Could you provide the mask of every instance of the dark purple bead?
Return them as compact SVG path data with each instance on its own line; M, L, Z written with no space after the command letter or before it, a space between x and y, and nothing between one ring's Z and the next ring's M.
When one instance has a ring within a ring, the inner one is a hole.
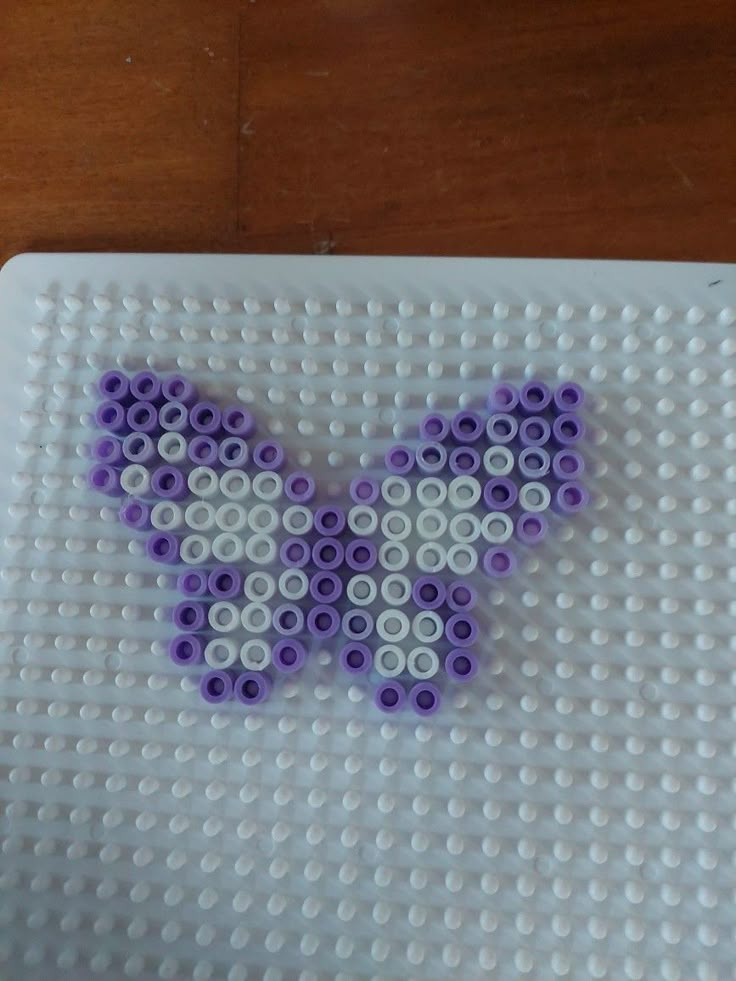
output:
M248 460L249 453L247 444L243 439L233 436L229 436L221 441L217 454L219 462L228 468L239 469L244 468ZM208 437L198 437L201 438L210 438Z
M283 673L292 673L301 669L306 661L307 654L306 649L302 643L298 640L292 639L285 639L276 642L273 646L272 651L272 662L275 668Z
M294 471L287 476L284 482L284 491L288 499L293 502L300 504L307 504L313 499L316 489L316 485L314 479L310 474L300 471Z
M516 534L518 539L524 544L529 545L533 545L537 544L543 540L547 532L548 526L546 519L542 513L524 513L517 519L516 526Z
M486 431L488 442L492 445L506 445L512 442L516 436L518 431L518 423L514 417L506 413L496 413L490 416L486 424Z
M99 463L93 465L90 469L88 475L88 483L91 488L101 493L111 497L118 497L123 495L123 490L121 485L119 472L108 465Z
M213 436L217 434L221 427L221 412L219 408L215 403L208 401L202 401L194 404L191 408L189 414L189 420L193 429L200 434Z
M475 607L477 600L477 594L474 588L464 581L453 581L447 588L447 605L453 612L460 613L468 612Z
M352 540L347 547L345 553L345 560L347 564L353 571L360 572L367 572L376 565L378 553L376 547L372 542L366 539L357 538Z
M185 405L180 402L175 401L164 403L159 410L159 424L163 430L180 433L186 433L189 429L189 411Z
M272 690L272 681L264 672L245 671L238 675L234 684L234 698L242 704L251 705L260 704L268 699Z
M256 427L255 421L251 413L245 407L238 405L234 405L224 409L222 413L222 427L224 431L231 435L246 439L252 435L255 431Z
M396 444L386 453L385 460L386 468L390 474L399 475L405 475L412 471L415 461L414 454L408 447Z
M349 673L357 675L369 672L372 666L372 655L370 650L365 644L358 642L352 642L347 644L341 649L339 657L340 663L342 668Z
M312 548L312 559L318 569L327 570L333 570L337 568L342 564L344 557L344 551L343 547L338 540L331 538L322 538L317 541Z
M159 429L158 416L158 411L152 403L145 401L137 401L130 406L127 411L126 419L129 429L135 432L142 432L151 435L157 433Z
M228 672L220 670L214 670L206 673L202 678L200 684L200 692L205 701L212 704L218 704L227 701L232 697L233 689L233 682L232 678Z
M170 641L168 651L172 662L178 666L185 667L200 663L203 659L203 644L201 639L193 633L184 633L176 636Z
M144 401L155 404L160 402L162 399L161 383L157 375L153 371L144 370L134 375L130 381L130 392L134 399L138 401Z
M320 571L311 576L309 588L310 595L316 602L329 604L337 601L342 594L343 588L341 579L335 573L328 571Z
M218 450L218 445L212 437L200 434L193 437L188 447L187 454L190 461L196 465L200 466L215 467L219 461Z
M519 428L519 440L522 446L526 447L533 446L543 446L548 442L551 434L551 428L548 422L543 418L539 416L530 416L522 421Z
M351 609L345 612L342 618L342 629L345 636L350 639L355 641L359 641L363 640L371 635L373 631L374 623L372 615L366 610Z
M151 480L151 485L153 493L160 498L170 500L180 500L186 496L188 492L187 485L182 472L176 467L169 465L165 465L154 470Z
M208 591L208 575L204 570L198 569L191 569L180 574L177 579L177 589L185 596L191 598L198 598L206 595Z
M549 473L550 463L549 453L542 447L527 447L521 451L517 459L517 464L520 474L526 479L537 480Z
M301 568L307 564L310 558L310 549L306 542L298 538L289 538L281 545L279 554L281 563L288 568Z
M272 440L266 440L257 444L253 451L253 461L260 470L277 471L283 468L286 459L284 450L280 443Z
M150 507L146 503L133 499L123 504L120 510L119 515L121 522L127 527L133 530L140 531L150 529Z
M372 478L364 477L356 477L351 481L350 488L350 498L357 504L373 505L378 499L380 492L380 488L378 482Z
M157 458L156 446L150 436L145 433L135 432L127 435L123 441L122 448L123 454L128 461L144 465L149 464Z
M453 450L450 455L449 463L451 472L457 476L466 475L473 475L480 469L481 461L480 456L476 450L469 446L461 446Z
M573 514L578 512L584 508L589 502L589 494L587 490L583 485L576 481L569 481L560 485L555 492L553 500L554 502L553 506L556 511L566 514Z
M232 566L222 566L213 570L209 574L207 583L209 591L216 600L228 600L240 595L243 587L243 577L240 571Z
M583 422L577 415L570 413L566 413L557 417L554 421L552 429L552 436L553 442L561 448L567 448L580 440L583 436L585 432L585 427Z
M478 664L476 656L470 651L466 649L454 649L447 654L445 661L445 669L447 674L454 680L460 682L467 682L471 680L476 676L478 669Z
M177 537L168 532L157 532L150 535L146 543L146 550L148 557L155 561L167 564L176 564L179 560L179 541Z
M123 464L123 453L122 446L119 440L111 436L102 436L92 445L92 455L96 461L113 467L118 466Z
M318 508L314 515L314 528L319 535L326 536L338 536L343 532L346 526L346 517L344 512L340 507L329 505Z
M332 606L321 604L317 604L309 610L307 617L307 627L311 635L319 639L325 639L333 637L338 631L340 627L340 617L336 610Z
M119 402L109 400L99 404L96 408L95 413L95 423L99 428L103 428L111 432L122 434L127 433L130 428L127 419L126 411Z
M508 383L503 382L496 385L491 391L487 399L487 407L489 412L494 413L511 413L517 406L519 402L519 394L518 390L515 386Z
M203 630L207 624L207 609L203 603L190 599L186 599L179 603L173 610L173 620L178 629L194 633Z
M387 680L378 686L375 692L374 698L374 702L377 707L383 711L390 714L397 712L402 709L406 701L406 694L405 690L401 684L392 680Z
M128 401L130 397L130 384L129 380L125 374L116 370L111 370L103 373L98 382L98 391L103 399L124 403Z
M578 411L582 406L584 402L584 392L581 386L574 382L564 382L557 387L554 393L553 400L553 407L555 412L559 414Z
M486 482L483 492L483 497L487 508L492 511L504 511L509 509L515 504L518 497L518 492L516 486L513 481L506 477L495 477Z
M194 404L197 399L197 391L193 384L187 379L180 375L174 375L162 381L162 394L167 401L174 402L178 402L188 407Z
M584 461L581 455L577 451L570 449L557 451L552 460L552 471L556 479L560 481L567 481L574 480L580 476L584 471Z
M466 613L456 613L449 617L445 624L445 635L447 639L453 646L460 647L469 647L476 642L478 634L478 625L475 619Z
M549 388L546 384L539 380L534 379L527 382L522 386L519 395L519 409L523 415L538 415L545 411L550 405L552 398L552 394Z
M441 702L441 696L437 686L427 681L420 681L412 687L409 693L409 700L412 707L417 714L421 716L428 716L433 714L439 709Z
M421 421L419 429L419 435L421 439L442 443L450 433L450 424L446 417L438 413L430 413Z
M517 563L514 553L510 550L502 546L495 546L486 551L483 558L483 567L486 574L493 578L505 578L511 576L515 570Z
M483 432L483 422L480 415L476 412L471 410L463 410L455 414L451 422L451 432L453 437L458 443L465 444L471 444L479 440Z
M276 608L273 615L273 623L274 627L279 634L286 636L292 636L301 632L304 626L304 615L301 609L293 603L283 603Z
M444 585L438 577L429 575L425 575L416 580L412 588L412 595L415 605L421 609L434 610L440 607L445 602L446 596L446 590Z

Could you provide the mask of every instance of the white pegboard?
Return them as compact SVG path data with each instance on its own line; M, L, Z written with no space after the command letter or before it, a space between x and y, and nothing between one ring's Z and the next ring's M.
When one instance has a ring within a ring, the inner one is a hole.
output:
M29 255L13 259L1 273L3 426L0 529L6 537L0 682L1 865L0 977L32 979L62 971L87 976L215 979L525 977L712 979L735 977L736 785L734 602L736 276L732 267L582 262L201 256ZM297 461L319 473L332 490L410 432L428 406L448 411L481 401L492 378L575 378L592 400L586 453L593 507L556 530L509 581L486 589L493 662L428 722L377 717L364 690L341 677L327 650L256 713L211 710L166 659L168 580L151 569L114 515L85 488L87 422L95 379L106 368L181 370L210 393L246 400Z

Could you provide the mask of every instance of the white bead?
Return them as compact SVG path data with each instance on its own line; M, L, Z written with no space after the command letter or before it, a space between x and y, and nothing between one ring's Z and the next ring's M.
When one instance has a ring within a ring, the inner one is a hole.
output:
M386 539L394 541L400 541L406 538L411 534L412 526L411 520L405 512L396 510L392 510L383 515L381 522L381 530Z
M295 504L287 508L284 512L282 518L283 526L288 535L301 535L306 534L313 528L313 514L312 510L302 505Z
M422 610L414 616L411 626L413 636L422 644L431 644L437 641L443 636L444 630L444 624L442 618L435 611Z
M223 531L234 533L240 532L247 526L248 520L247 510L241 505L235 502L229 502L220 506L215 513L215 520L217 527Z
M374 654L374 667L377 672L384 677L391 678L398 676L406 669L406 656L401 648L393 644L386 644L379 647Z
M481 521L473 512L463 512L454 516L449 523L449 529L451 537L455 543L468 543L477 540L481 534Z
M511 537L513 533L513 522L509 515L504 512L490 512L485 514L481 521L481 532L485 540L491 544L502 544L508 541Z
M446 531L448 526L448 522L446 517L440 509L430 508L419 512L416 519L416 529L420 538L424 540L435 540L441 537Z
M219 487L219 483L217 475L213 469L208 467L201 466L193 469L188 476L188 486L190 491L197 496L206 499L213 497L217 494Z
M166 432L158 439L157 446L157 450L159 455L164 462L174 465L182 463L187 460L187 443L185 439L181 434L173 432Z
M123 491L128 495L141 497L147 495L150 490L151 480L150 474L146 468L139 464L130 464L123 469L120 475L120 481Z
M407 504L411 498L411 486L407 480L400 476L393 475L385 478L381 485L381 494L385 502L389 505L395 508L399 508Z
M423 646L418 646L410 651L407 657L407 669L410 675L419 680L425 680L430 678L437 674L439 669L439 658L436 652L431 648Z
M408 617L401 610L389 609L381 612L376 620L376 631L381 638L392 643L397 643L403 640L409 635L410 629L410 622Z
M188 505L184 513L184 518L187 526L196 532L205 532L210 531L215 527L216 521L216 514L215 509L212 505L205 501L196 501Z
M152 527L161 531L172 531L180 529L184 522L184 518L182 509L177 503L166 501L160 501L152 507L150 518Z
M381 586L381 595L384 601L392 606L402 606L410 601L412 593L412 587L410 579L405 575L397 573L392 573L384 577Z
M417 500L422 508L429 508L440 507L445 501L447 497L447 486L446 482L436 477L426 477L419 481L416 487L416 492Z
M308 578L302 570L296 569L287 569L279 575L278 586L280 594L285 598L294 601L302 599L308 593Z
M368 536L374 533L378 527L378 517L377 513L373 508L366 505L355 505L348 511L347 522L350 529L354 534L361 536Z
M388 572L398 572L405 568L409 562L410 556L408 548L402 542L390 541L386 541L381 544L378 554L378 562L381 568Z
M513 470L514 464L514 455L508 447L504 446L491 446L485 452L483 456L483 466L486 472L490 476L506 476Z
M238 660L239 652L238 644L230 638L214 638L206 644L204 651L204 658L206 663L211 667L215 669L224 669L230 667Z
M347 586L346 593L349 600L353 605L360 606L366 606L371 604L375 599L377 595L377 586L375 581L372 577L365 574L357 574L350 579Z
M242 540L235 534L228 532L223 532L215 537L212 543L212 554L219 562L237 562L242 560L244 553L244 548Z
M260 571L254 571L247 575L244 582L244 594L247 599L253 602L267 602L274 596L276 589L275 581L272 575L268 573ZM293 570L298 572L301 570Z
M442 570L445 566L447 557L445 548L436 542L425 542L419 548L416 553L416 563L420 571L427 573L435 573Z
M275 531L279 524L279 518L275 508L268 504L262 503L253 506L247 516L248 525L253 532L267 535Z
M199 565L205 563L209 560L212 553L212 548L207 538L199 534L192 534L184 537L180 544L180 557L182 562L188 565Z
M228 500L239 501L245 500L250 496L251 488L250 479L246 473L240 470L234 469L224 471L219 480L219 485L220 491Z
M219 601L212 604L209 609L208 618L210 626L219 633L228 633L233 631L239 627L240 623L240 617L238 608L232 603L228 601Z
M481 498L481 486L478 480L472 477L466 476L458 476L451 481L448 487L448 498L452 507L457 510L469 509L475 506Z
M266 604L259 602L250 602L243 607L241 617L242 626L249 632L256 633L261 633L267 631L271 625L272 617L270 609Z
M245 547L245 552L246 556L249 560L258 564L270 564L276 559L277 549L275 541L270 535L262 534L254 534L247 541Z
M252 489L255 496L261 500L267 502L273 502L277 500L281 497L283 489L283 482L280 476L276 473L272 471L261 471L254 476L252 482Z
M471 573L477 568L478 562L478 554L473 545L458 543L451 546L447 552L447 566L454 575L466 575Z
M240 659L243 666L248 670L259 671L263 670L271 664L272 656L272 649L270 644L266 641L260 638L252 638L244 642L240 650Z
M550 506L551 496L549 489L540 482L532 481L522 485L519 491L519 504L522 509L529 512L543 512Z

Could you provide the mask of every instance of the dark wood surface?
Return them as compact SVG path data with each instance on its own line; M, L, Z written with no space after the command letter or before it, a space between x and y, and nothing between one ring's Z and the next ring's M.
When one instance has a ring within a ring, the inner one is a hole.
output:
M252 251L571 256L631 258L736 260L736 6L732 0L660 0L520 3L438 0L3 0L0 11L0 261L22 250Z

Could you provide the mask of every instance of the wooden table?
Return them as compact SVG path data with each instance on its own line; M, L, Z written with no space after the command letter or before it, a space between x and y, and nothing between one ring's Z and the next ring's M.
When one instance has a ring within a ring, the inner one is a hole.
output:
M0 17L0 261L21 250L186 250L517 255L736 260L736 5L733 0L544 0L536 3L460 0L3 0Z

